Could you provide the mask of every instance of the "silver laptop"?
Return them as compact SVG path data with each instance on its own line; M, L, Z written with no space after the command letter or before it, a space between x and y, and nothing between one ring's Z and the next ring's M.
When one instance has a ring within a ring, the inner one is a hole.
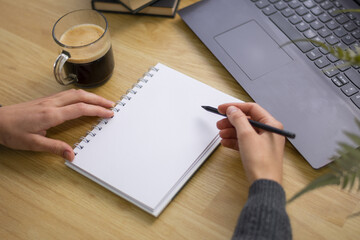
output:
M338 148L338 142L349 142L343 131L360 134L354 119L360 118L360 75L359 68L355 66L344 66L343 62L339 60L318 46L309 42L299 42L279 47L291 40L306 38L314 39L345 48L351 47L353 49L359 44L360 34L360 14L339 12L338 9L347 9L360 8L359 4L353 0L219 0L204 0L179 11L180 16L186 23L252 98L271 113L276 118L284 124L284 128L296 133L296 139L288 139L313 168L319 168L329 163Z

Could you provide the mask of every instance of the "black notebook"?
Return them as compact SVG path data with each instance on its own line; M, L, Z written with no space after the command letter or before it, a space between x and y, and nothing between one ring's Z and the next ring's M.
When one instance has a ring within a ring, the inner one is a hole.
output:
M113 118L101 120L77 145L74 150L76 154L73 162L66 161L66 165L155 216L159 215L177 193L220 143L216 122L224 117L208 112L201 108L202 104L216 106L223 103L241 101L164 65L159 63L143 76L121 99L113 109L115 113Z
M129 9L115 0L92 0L92 8L99 11L105 12L116 13L127 14L144 15L155 16L170 17L174 17L176 13L180 0L159 0L140 10L136 12L134 12Z

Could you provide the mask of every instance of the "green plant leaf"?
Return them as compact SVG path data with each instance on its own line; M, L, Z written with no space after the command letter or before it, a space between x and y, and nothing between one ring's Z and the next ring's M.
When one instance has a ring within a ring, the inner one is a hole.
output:
M347 185L349 180L349 176L347 175L345 175L342 180L342 189L345 189Z
M351 12L360 12L360 9L345 9L341 10L337 10L336 12L340 12L344 13Z
M313 43L320 46L321 47L330 53L334 56L344 61L350 65L360 65L360 48L355 46L356 50L357 51L353 51L351 48L343 49L337 46L334 47L325 43L315 40L311 39L307 39L303 38L305 39L300 39L294 40L283 45L282 46L288 45L288 44L296 42L303 42L305 41Z
M345 132L345 135L353 141L351 142L353 142L358 145L360 146L360 136L357 135L349 132Z
M356 174L356 175L359 180L359 182L357 191L360 191L360 170L359 169L357 173Z
M294 195L291 199L286 202L289 203L293 201L302 195L310 191L324 186L331 185L339 185L340 183L340 177L336 175L333 173L327 173L317 178L300 191Z
M349 189L350 192L353 188L356 178L356 172L350 176L350 181L349 179L350 183L348 184L350 184Z

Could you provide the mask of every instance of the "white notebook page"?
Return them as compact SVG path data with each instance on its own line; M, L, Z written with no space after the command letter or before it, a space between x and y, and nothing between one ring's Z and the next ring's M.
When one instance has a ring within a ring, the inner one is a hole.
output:
M116 107L121 110L105 125L101 123L102 131L94 130L95 136L87 136L90 142L83 144L84 148L78 152L73 164L121 192L145 205L151 209L155 208L179 179L183 176L218 134L216 122L223 117L208 112L201 108L203 104L217 107L221 103L240 101L234 98L161 64L157 64L158 72L151 71L152 77L144 77L149 82L140 84L144 86L139 89L134 87L136 94L128 94L131 100L121 100L127 105Z

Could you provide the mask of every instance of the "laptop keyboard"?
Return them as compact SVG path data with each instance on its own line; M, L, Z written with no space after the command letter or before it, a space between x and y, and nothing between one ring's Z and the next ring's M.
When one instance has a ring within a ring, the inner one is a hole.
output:
M307 38L326 43L333 46L338 46L343 49L350 48L355 51L355 46L360 46L359 42L360 36L360 15L355 13L342 13L336 11L344 8L340 2L336 0L251 0L290 40L295 40ZM295 42L294 44L306 55L308 59L314 63L316 67L324 73L331 83L338 87L340 92L350 98L355 105L360 108L360 66L346 66L343 61L335 57L322 48L315 44L308 42Z

